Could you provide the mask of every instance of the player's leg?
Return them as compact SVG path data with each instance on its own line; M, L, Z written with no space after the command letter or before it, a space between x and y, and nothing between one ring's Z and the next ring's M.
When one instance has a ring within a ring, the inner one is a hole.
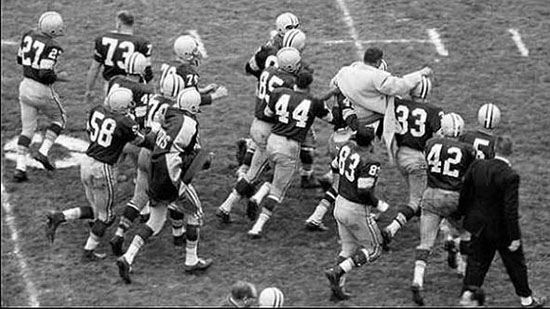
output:
M104 236L106 230L113 222L115 218L114 208L115 190L115 172L112 166L107 164L96 161L93 165L94 167L92 191L94 202L95 219L84 248L83 261L92 261L105 258L107 254L94 252L98 246L102 237Z
M52 121L46 130L44 139L37 153L35 154L34 159L40 162L47 170L54 170L55 166L49 161L48 156L49 152L55 141L65 127L66 123L66 114L58 95L50 86L49 91L47 103L40 110Z
M300 148L299 143L288 140L284 137L273 134L268 138L267 153L268 151L270 161L274 163L274 173L269 195L264 202L261 212L253 226L248 233L250 237L255 238L261 237L263 227L270 218L276 206L281 203L287 190L291 183L293 175L297 167Z
M14 180L17 182L22 182L28 180L26 172L27 164L27 157L29 153L29 149L32 139L37 127L38 113L36 105L40 98L35 97L33 94L33 84L29 83L26 78L20 83L19 90L19 100L21 115L22 130L17 143L17 154L16 167L14 175Z
M131 267L138 253L148 239L153 235L160 233L165 222L167 213L167 206L168 202L163 202L152 199L151 202L151 214L148 221L144 224L140 225L137 232L127 250L123 255L118 258L116 262L121 278L127 283L131 283L131 279L129 275Z
M321 184L314 175L314 162L316 143L316 138L314 130L312 126L307 132L306 139L301 146L300 155L301 169L300 167L301 185L302 188L316 188L321 187Z
M337 195L337 191L339 179L339 174L334 170L331 171L333 179L332 184L316 207L314 211L306 221L305 224L306 229L313 231L324 231L329 229L323 223L323 219L326 213L328 213L333 205Z
M151 166L151 151L142 147L139 154L138 160L136 181L134 189L134 193L132 199L125 205L116 230L115 235L110 241L111 247L116 257L122 255L122 247L124 240L124 236L126 232L132 225L134 221L139 215L141 210L148 204L149 200L147 193L149 186L149 174Z
M253 140L250 138L242 138L237 141L237 159L239 167L236 173L238 179L245 175L250 167L253 155L257 147Z
M422 153L407 147L400 147L397 153L397 165L402 174L405 178L408 184L409 196L407 205L403 206L388 226L384 228L383 233L385 240L384 246L387 247L387 245L395 236L400 229L419 212L422 197L427 185L426 162Z
M178 204L185 203L190 203L184 199L183 201L173 202L168 205L168 215L171 225L171 229L173 238L173 242L174 246L179 247L183 247L185 243L186 239L185 215L184 214L183 209L186 206L181 206Z

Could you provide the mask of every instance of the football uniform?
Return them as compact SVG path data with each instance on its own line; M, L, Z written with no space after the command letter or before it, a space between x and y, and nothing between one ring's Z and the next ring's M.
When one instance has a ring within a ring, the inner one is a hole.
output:
M55 69L59 56L63 53L63 49L56 40L36 30L32 30L23 34L17 56L17 63L22 66L23 75L24 77L19 86L19 101L21 109L22 132L21 135L29 139L29 144L38 124L38 112L45 114L52 122L62 128L64 128L66 120L65 111L60 100L58 95L54 89L53 85L57 78Z
M132 92L133 96L133 101L135 105L131 108L130 112L135 121L139 124L140 129L144 129L149 105L149 101L155 90L149 85L131 80L124 76L118 75L109 80L108 84L107 93L113 88L121 87L128 89Z
M118 160L126 143L131 142L144 135L139 132L137 123L130 118L124 115L112 112L104 106L96 106L90 111L87 123L87 130L89 134L90 144L86 152L89 160L81 165L81 179L84 185L87 197L91 204L97 214L96 218L105 222L110 222L114 217L114 213L112 209L115 195L114 186L116 181L115 176L114 165Z
M200 76L194 66L188 63L183 63L176 61L169 64L165 63L161 66L162 75L161 76L161 80L165 78L169 74L176 74L180 76L184 81L185 88L194 87L199 91L199 86ZM210 94L201 94L201 106L205 105L209 105L213 102Z
M411 215L419 210L421 199L427 184L426 164L426 160L423 153L427 140L433 137L434 133L440 129L440 119L443 113L441 108L425 103L420 103L408 100L404 100L395 98L395 112L397 121L400 123L402 130L396 134L396 140L398 148L396 155L396 161L398 169L406 180L409 191L409 197L407 205L412 209ZM404 210L408 218L410 211Z
M378 205L370 205L373 200L375 186L378 178L380 167L380 163L361 156L359 147L354 142L348 142L341 147L337 155L332 162L333 168L337 170L339 175L338 195L335 200L334 215L337 222L339 234L341 241L341 249L340 256L345 258L350 257L360 248L366 249L370 258L374 259L379 256L381 252L380 245L382 242L381 233L375 221L370 215L370 207L375 207Z
M307 92L297 91L286 88L276 88L270 95L269 102L265 110L265 114L273 117L276 121L273 125L272 132L267 141L267 151L269 158L274 164L274 174L270 192L270 196L281 202L284 196L285 191L291 182L293 174L297 165L300 154L301 145L306 138L307 133L312 125L316 117L321 118L332 117L329 111L323 102L317 99Z
M128 57L135 52L140 52L148 59L149 63L152 53L152 44L147 40L140 36L115 32L109 31L95 38L94 43L94 59L104 66L103 75L105 81L109 81L113 77L117 75L126 75L124 67L125 62ZM144 78L146 82L148 82L153 79L153 73L150 64L146 69Z
M478 130L473 130L464 132L459 138L459 140L465 143L472 145L476 151L476 159L493 159L495 156L495 146L496 136L488 132L481 129L476 129Z

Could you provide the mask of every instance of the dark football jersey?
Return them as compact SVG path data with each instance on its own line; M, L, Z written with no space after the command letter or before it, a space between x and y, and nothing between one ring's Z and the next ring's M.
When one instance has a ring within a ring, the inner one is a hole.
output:
M63 50L59 44L52 38L36 30L32 30L25 33L22 38L17 56L17 63L23 66L23 75L40 83L49 85L55 82L56 78L54 68L57 62L58 58L63 52Z
M326 107L324 103L307 92L297 91L287 88L277 88L271 93L268 104L269 109L273 113L276 120L272 128L272 133L287 137L290 139L303 143L306 138L307 132L312 125L316 117L321 118L327 116L330 112Z
M95 38L94 59L104 66L103 74L104 80L109 81L114 75L126 75L124 65L126 58L135 52L140 52L146 57L151 57L152 53L152 44L144 38L139 36L114 32L107 32ZM149 76L145 76L147 81L152 80L152 74Z
M172 106L176 103L173 100L158 94L150 98L149 102L147 106L147 116L145 122L145 128L151 128L151 124L154 120L158 116L164 117L165 114L168 107Z
M475 159L475 151L472 146L454 139L442 137L435 137L427 141L425 151L425 155L428 166L428 187L437 188L454 191L461 190L464 175L468 167Z
M263 71L258 82L256 94L255 117L260 120L272 123L276 121L273 118L269 117L264 114L265 107L266 107L272 92L275 88L284 87L292 89L295 84L296 79L295 75L273 67L270 67Z
M139 128L137 123L130 118L124 115L112 112L102 105L91 108L87 124L87 130L89 134L90 144L86 152L87 155L99 161L107 164L114 165L118 160L126 143L132 141L138 136Z
M404 100L397 98L395 100L395 108L396 118L399 122L403 130L398 134L396 134L396 142L399 147L404 146L421 151L423 151L425 147L426 141L433 137L433 134L439 130L441 126L440 118L443 114L443 110L441 108L425 103L419 103L408 100Z
M189 64L174 61L173 63L169 64L162 64L161 69L163 77L169 74L176 74L182 77L185 84L185 88L192 87L196 87L198 91L198 87L200 76L196 70L195 67Z
M460 141L464 142L473 146L477 153L475 158L482 159L493 159L495 156L495 145L496 137L488 132L480 130L465 131L459 138Z
M147 111L148 105L150 98L154 93L154 88L150 85L135 81L131 80L124 76L119 75L113 77L108 83L108 93L113 87L115 88L120 87L128 89L132 91L133 97L134 106L130 110L131 114L140 127L140 129L144 129L147 116Z
M259 48L246 64L245 69L246 73L250 74L254 76L259 80L261 74L266 67L276 66L277 60L276 55L278 51L277 47L264 45Z
M358 147L355 143L349 142L341 147L337 155L332 162L332 167L340 174L338 190L338 194L350 201L362 204L366 204L373 200L374 189L377 181L380 168L380 163L366 159L361 157Z

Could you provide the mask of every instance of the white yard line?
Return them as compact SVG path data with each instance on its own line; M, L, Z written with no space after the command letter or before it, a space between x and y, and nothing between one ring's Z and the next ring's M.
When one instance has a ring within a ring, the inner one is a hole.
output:
M14 46L18 45L18 43L14 41L5 40L1 40L1 44L4 45L10 46Z
M358 34L355 28L353 19L351 16L346 4L345 0L335 0L338 4L344 15L343 19L346 24L347 24L349 33L356 47L357 54L359 59L362 59L364 50L362 43L363 42L359 40Z
M523 42L521 37L517 29L508 29L508 33L509 31L512 35L512 38L516 45L520 53L523 57L528 57L529 53L529 50L528 50Z
M5 213L4 220L9 228L11 234L11 238L14 247L13 252L19 266L29 299L28 300L28 306L35 307L39 307L40 305L38 298L38 292L31 278L29 269L25 255L22 252L20 246L19 233L17 229L11 205L9 201L9 195L6 191L2 181L1 185L2 207Z
M448 52L445 47L442 41L441 40L439 33L437 32L435 28L432 28L427 30L428 35L431 41L434 45L436 49L437 52L442 56L448 56Z

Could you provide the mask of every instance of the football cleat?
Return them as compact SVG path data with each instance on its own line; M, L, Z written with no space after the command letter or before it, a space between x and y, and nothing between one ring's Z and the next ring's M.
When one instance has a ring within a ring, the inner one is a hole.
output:
M446 242L445 240L444 248L447 252L447 260L448 266L452 269L456 269L457 267L457 254L458 250L457 250L455 242L452 240L447 240Z
M84 250L81 260L83 263L100 261L106 258L107 254L94 252L94 250Z
M130 274L131 268L130 264L128 262L124 256L120 256L116 261L116 264L119 270L119 274L122 279L123 279L125 283L130 284L131 282Z
M212 265L213 261L211 258L205 260L199 258L197 263L194 265L186 265L185 263L183 267L185 272L189 273L193 273L199 271L203 271L210 267Z
M15 182L23 182L28 181L28 177L27 176L26 171L24 171L16 169L14 173L13 178Z
M381 234L383 241L381 245L384 251L388 251L390 250L389 245L391 243L392 239L392 237L389 231L385 229L381 229Z
M231 221L230 214L224 210L219 208L218 208L216 212L216 216L220 218L221 223L227 224L231 223Z
M247 216L251 221L255 221L258 215L259 207L257 203L254 199L249 199L246 209Z
M115 236L108 242L110 243L113 254L118 257L123 255L124 254L123 249L124 238L120 236Z
M351 294L344 290L344 285L342 280L342 274L337 271L336 269L332 268L325 270L325 274L327 278L329 281L333 296L337 299L340 300L345 300L350 298Z
M247 233L250 238L253 239L258 239L262 238L262 232L260 231L253 230L249 230Z
M47 170L51 171L55 170L55 166L49 161L48 157L39 152L35 154L33 158L37 161L41 163L44 167Z
M313 231L327 231L329 228L321 222L311 221L306 221L305 226L306 230Z
M46 232L46 237L53 243L55 238L55 234L56 230L61 223L66 222L66 220L63 213L61 212L51 212L47 214Z
M418 285L417 284L413 284L411 287L413 301L418 305L420 306L424 306L424 300L421 294L421 292L422 288Z
M532 297L532 301L531 304L527 305L522 305L523 308L540 308L544 307L545 304L547 299L545 298L547 297L536 298L538 297Z

